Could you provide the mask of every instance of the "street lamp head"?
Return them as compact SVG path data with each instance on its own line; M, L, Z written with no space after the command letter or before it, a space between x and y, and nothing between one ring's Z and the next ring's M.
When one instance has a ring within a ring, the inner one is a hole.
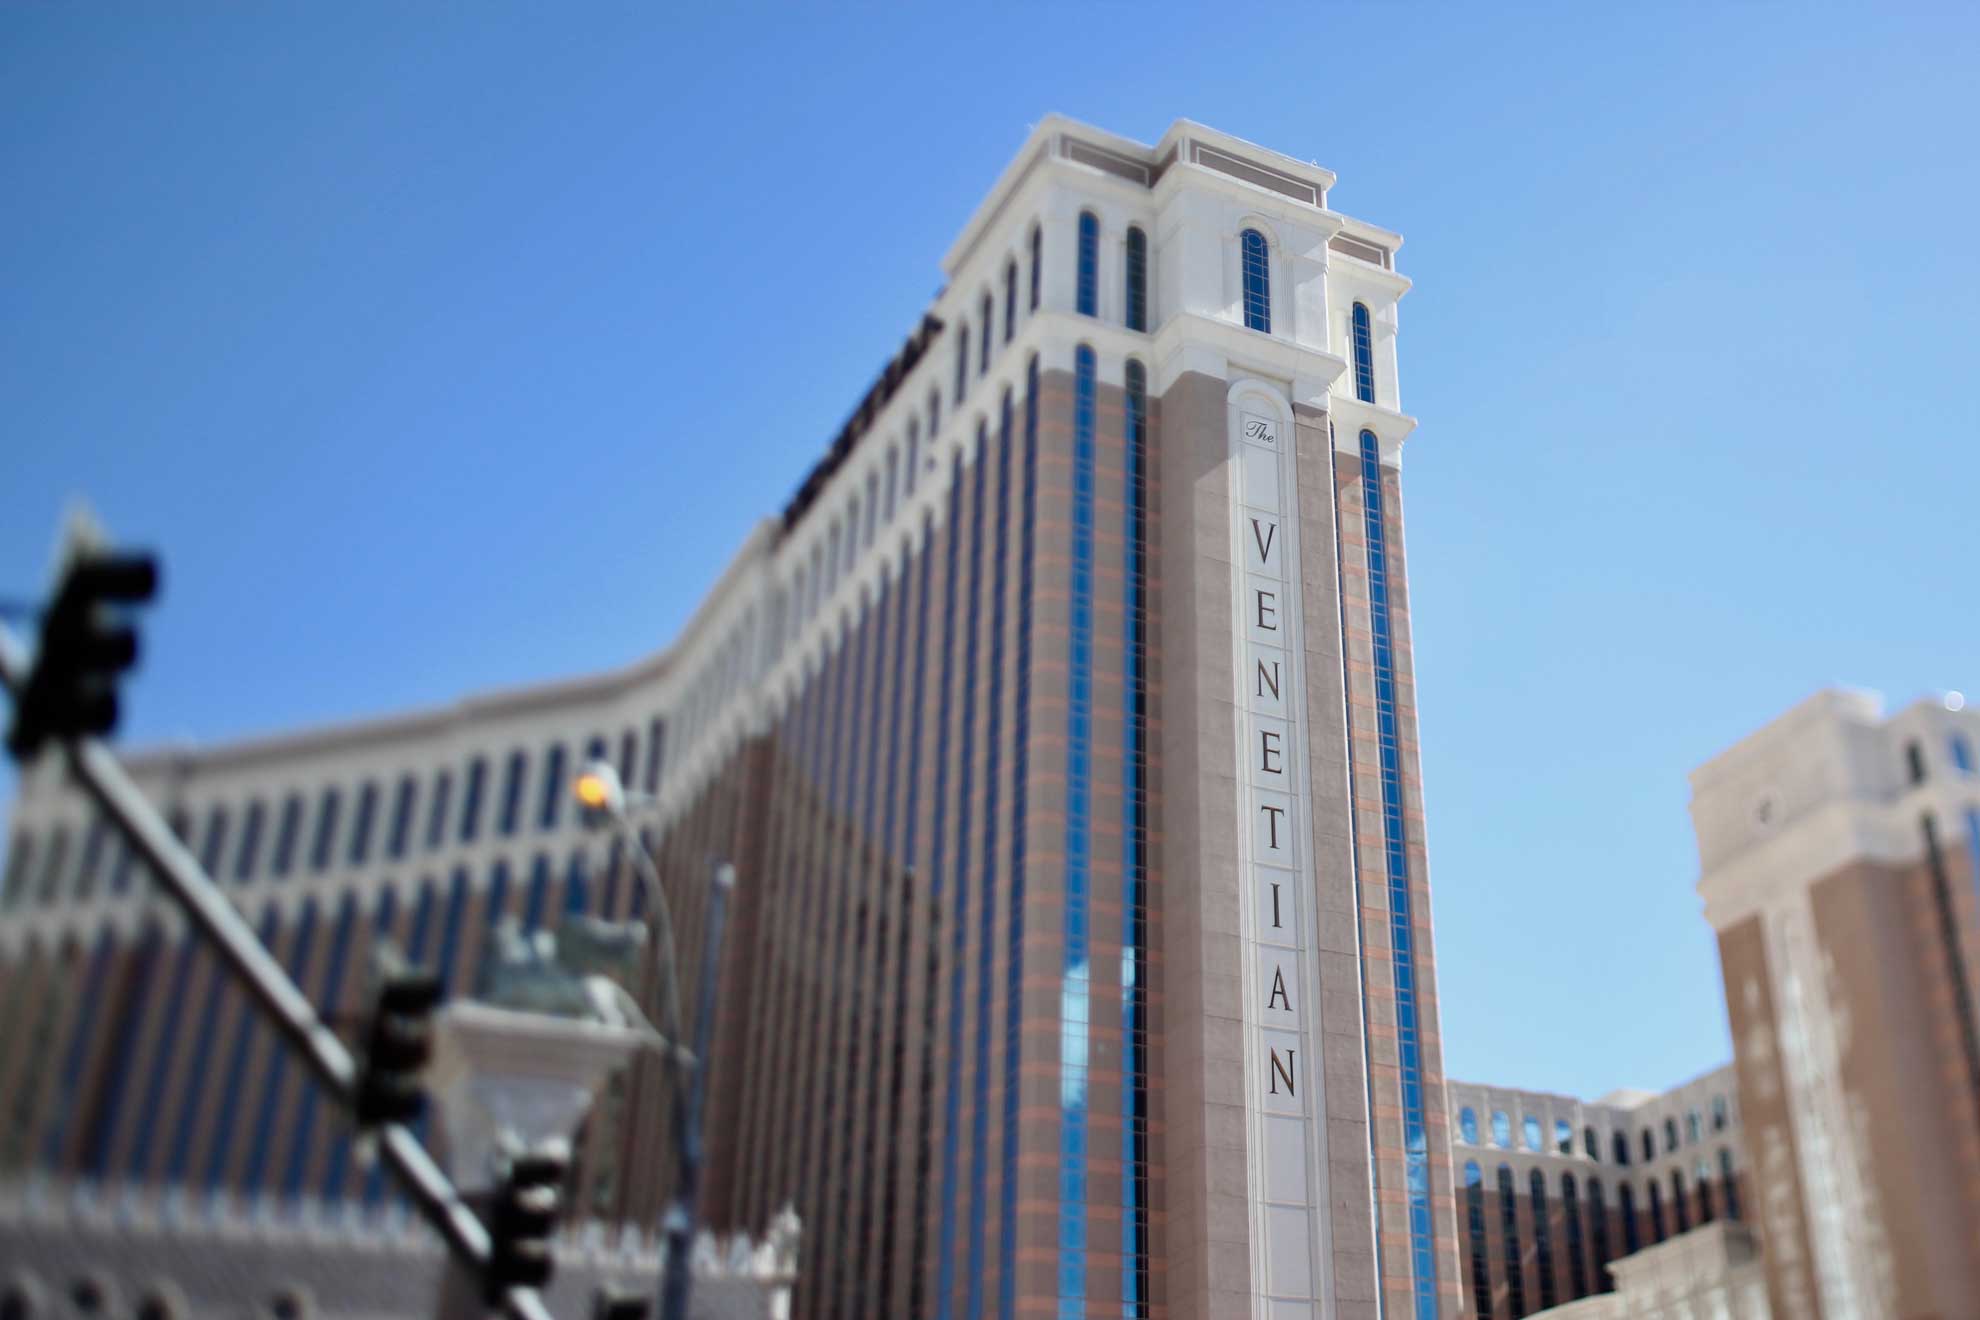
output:
M625 793L616 771L608 761L594 760L587 765L574 782L573 791L581 808L591 817L620 817L625 810Z

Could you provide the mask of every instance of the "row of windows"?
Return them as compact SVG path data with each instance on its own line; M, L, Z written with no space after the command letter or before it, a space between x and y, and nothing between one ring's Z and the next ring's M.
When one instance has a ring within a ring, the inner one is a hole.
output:
M1545 1154L1550 1148L1544 1137L1540 1118L1523 1114L1521 1135L1526 1149ZM1512 1122L1504 1110L1493 1110L1490 1119L1492 1144L1509 1150L1514 1147ZM1574 1154L1573 1132L1570 1123L1556 1117L1553 1123L1551 1153L1570 1155ZM1702 1110L1692 1106L1684 1116L1684 1144L1696 1144L1704 1138L1706 1119ZM1459 1133L1465 1144L1481 1145L1477 1112L1467 1105L1459 1111ZM1713 1097L1710 1106L1710 1130L1715 1133L1725 1131L1731 1121L1728 1099L1722 1095ZM1625 1132L1612 1132L1611 1162L1627 1166L1630 1162L1630 1144ZM1595 1126L1583 1128L1583 1152L1588 1159L1601 1162L1602 1143ZM1678 1118L1667 1117L1663 1124L1663 1150L1667 1154L1680 1148ZM1641 1128L1641 1160L1648 1162L1657 1156L1657 1144L1653 1127Z
M302 870L320 874L340 865L358 869L376 857L397 862L419 848L436 852L451 840L473 844L487 828L500 837L512 837L530 826L545 832L557 828L574 771L564 742L545 747L533 788L529 752L516 747L493 770L488 758L476 755L465 767L456 804L452 768L435 771L421 804L419 778L407 772L388 790L376 781L362 781L348 800L343 785L326 786L317 794L313 811L302 792L289 792L276 807L256 798L238 813L223 803L209 807L200 830L197 856L209 875L243 884L263 876L281 880ZM112 841L107 823L98 818L87 830L77 867L70 875L70 827L55 826L37 868L36 841L27 829L16 831L0 905L17 907L32 889L39 903L50 904L68 887L79 902L92 897L113 846L119 855L106 877L113 896L130 891L133 855ZM658 717L648 725L642 762L640 733L632 727L623 731L617 747L617 766L623 782L657 791L666 726ZM610 749L605 736L593 735L582 748L584 761L609 759ZM192 816L181 810L170 813L174 832L190 846L194 841Z
M1976 762L1972 745L1964 733L1954 732L1948 738L1949 760L1957 773L1970 777L1980 773L1980 763ZM1908 783L1915 786L1924 782L1927 777L1927 762L1923 745L1914 739L1905 746L1906 771Z
M1552 1245L1553 1216L1549 1214L1547 1180L1539 1169L1529 1171L1526 1193L1534 1249L1530 1263L1521 1241L1519 1193L1512 1168L1501 1163L1495 1177L1505 1293L1503 1307L1494 1296L1485 1206L1485 1178L1478 1164L1473 1160L1464 1166L1463 1179L1473 1313L1481 1317L1509 1316L1516 1320L1529 1313L1528 1300L1538 1301L1532 1310L1545 1310L1561 1301ZM1720 1148L1716 1171L1703 1159L1696 1164L1689 1190L1682 1169L1671 1172L1669 1202L1665 1202L1660 1180L1647 1184L1649 1246L1692 1228L1694 1215L1699 1226L1710 1223L1720 1214L1731 1220L1741 1216L1731 1150ZM1610 1260L1610 1219L1600 1178L1589 1177L1586 1183L1587 1224L1583 1221L1581 1193L1574 1174L1565 1172L1560 1179L1560 1222L1566 1241L1568 1301L1588 1296L1591 1276L1582 1246L1592 1241L1595 1289L1605 1293L1614 1287L1605 1268ZM1617 1212L1623 1236L1621 1255L1632 1255L1644 1245L1633 1186L1624 1182L1617 1187Z

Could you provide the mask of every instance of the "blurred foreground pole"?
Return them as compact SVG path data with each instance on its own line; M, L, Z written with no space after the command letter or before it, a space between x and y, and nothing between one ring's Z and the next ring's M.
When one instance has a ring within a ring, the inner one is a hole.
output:
M60 737L71 772L185 912L188 919L215 947L289 1045L299 1050L323 1090L348 1111L355 1106L358 1084L357 1065L338 1037L316 1015L312 1005L263 946L241 914L207 876L97 736L82 734ZM400 1123L387 1123L378 1132L381 1156L459 1264L486 1278L493 1259L489 1234L414 1134ZM0 623L0 681L19 703L30 683L30 665L12 631ZM552 1320L536 1289L515 1285L502 1293L503 1309L516 1320Z
M690 1258L697 1217L699 1182L704 1155L703 1116L719 978L718 966L725 932L726 906L735 882L734 866L725 862L718 867L708 909L698 987L692 1073L689 1092L674 1114L679 1163L675 1194L662 1222L668 1243L661 1284L660 1320L686 1320L692 1283Z

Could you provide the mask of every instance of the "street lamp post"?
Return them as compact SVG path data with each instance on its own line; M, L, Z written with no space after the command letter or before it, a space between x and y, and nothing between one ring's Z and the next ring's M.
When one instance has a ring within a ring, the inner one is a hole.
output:
M660 1320L685 1320L692 1286L690 1263L704 1153L703 1122L708 1066L719 981L718 964L725 932L727 902L736 882L733 864L717 865L707 916L697 991L695 1033L691 1050L681 1043L677 960L671 914L655 863L628 816L631 805L651 805L651 796L629 794L609 761L593 760L577 779L573 788L588 824L605 824L618 832L647 896L647 911L655 933L663 1007L664 1056L678 1074L673 1122L678 1166L676 1184L662 1223L667 1245L660 1292Z

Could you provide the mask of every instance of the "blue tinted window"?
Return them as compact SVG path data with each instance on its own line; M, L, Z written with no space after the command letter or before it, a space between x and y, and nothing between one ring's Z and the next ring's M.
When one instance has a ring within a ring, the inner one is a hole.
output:
M220 873L228 832L228 813L225 807L216 805L209 811L199 859L201 867L211 877L217 877Z
M294 1203L300 1199L314 1143L314 1127L320 1100L319 1087L305 1071L301 1104L282 1177L281 1192L284 1201ZM324 971L321 991L317 998L317 1009L322 1016L333 1019L341 1012L342 984L353 930L357 917L357 899L355 893L347 891L340 902L328 963Z
M1493 1143L1502 1148L1510 1148L1512 1144L1512 1130L1509 1118L1504 1111L1494 1111L1491 1116L1491 1127Z
M507 760L498 823L499 833L504 837L513 836L519 823L526 766L526 755L521 749L511 751Z
M415 802L416 784L412 775L406 775L401 778L397 787L388 836L387 855L390 860L401 860L406 854Z
M367 781L361 785L357 801L349 849L349 864L355 867L363 865L368 858L372 831L376 814L378 791L375 783Z
M1460 1110L1459 1121L1461 1139L1468 1144L1478 1144L1479 1130L1475 1111L1467 1105Z
M333 1124L335 1133L326 1162L320 1192L321 1197L334 1213L341 1214L349 1172L352 1133L347 1122L340 1120ZM373 917L371 948L375 948L390 937L396 916L396 889L389 881L379 890ZM328 1011L337 1012L335 1000L326 994L325 1001Z
M591 891L587 853L582 847L573 851L569 859L563 908L566 915L582 915L591 911Z
M429 804L429 817L425 845L429 851L438 849L444 844L450 812L451 786L451 773L445 769L436 773Z
M479 836L480 814L486 779L486 764L484 758L476 757L469 763L465 780L459 838L462 843L471 843Z
M1097 316L1099 225L1097 217L1091 212L1081 212L1078 221L1078 232L1076 311L1082 315Z
M194 1020L198 1028L191 1033L191 1056L187 1063L186 1082L180 1097L163 1180L167 1185L179 1185L185 1181L189 1170L191 1147L197 1123L206 1116L204 1088L209 1074L209 1064L215 1041L219 1034L220 1012L231 974L210 956L201 955L206 987L200 1010Z
M1039 308L1041 297L1042 262L1042 229L1035 224L1031 230L1030 247L1029 292L1029 309L1035 311Z
M224 1180L232 1151L232 1142L239 1127L238 1114L242 1094L246 1087L246 1070L258 1024L258 1013L244 992L237 989L231 997L234 1002L232 1046L218 1098L219 1107L202 1182L208 1195L219 1191ZM275 937L279 918L277 908L271 903L265 910L258 934L261 944L270 946ZM216 968L215 985L227 979L225 969ZM197 1086L204 1073L195 1075Z
M258 859L258 853L265 815L263 804L259 801L252 801L246 811L236 862L235 877L238 883L248 881L253 875Z
M1125 317L1127 328L1144 332L1147 328L1147 247L1145 233L1138 227L1129 227L1126 235L1124 257L1125 289Z
M116 989L109 1031L108 1052L104 1069L95 1084L96 1098L85 1129L79 1167L86 1178L99 1182L108 1176L111 1149L136 1061L140 1031L156 991L153 983L164 942L158 926L148 923L132 956L125 982Z
M78 1094L81 1075L94 1039L96 1016L104 997L104 984L115 950L115 942L111 928L106 925L99 934L78 998L51 1113L52 1119L44 1141L43 1162L52 1168L58 1167L69 1135L68 1122L85 1098Z
M1491 1315L1492 1286L1490 1276L1489 1246L1482 1172L1476 1161L1467 1161L1463 1174L1469 1255L1472 1273L1474 1313L1483 1318Z
M1951 761L1957 771L1970 776L1975 773L1974 754L1969 740L1962 734L1954 733L1950 738L1949 748Z
M1241 264L1244 324L1251 329L1268 333L1272 330L1271 309L1269 247L1262 233L1255 229L1246 229L1241 235Z
M275 1120L282 1104L291 1049L278 1045L272 1052L263 1084L260 1105L256 1116L243 1185L251 1195L263 1192L273 1138ZM297 926L289 941L290 951L286 964L291 978L301 987L306 986L315 942L314 930L317 914L316 900L312 897L304 901Z
M1558 1298L1554 1271L1545 1177L1536 1167L1529 1173L1529 1191L1536 1249L1535 1253L1539 1285L1540 1305L1543 1310L1557 1304Z
M1375 399L1371 320L1369 310L1364 304L1357 302L1352 307L1352 348L1356 398L1362 402L1373 403Z
M539 815L539 830L551 830L557 826L567 788L564 744L557 743L550 746L545 755L545 768Z
M1570 1173L1562 1175L1562 1222L1566 1239L1570 1284L1574 1300L1584 1297L1588 1294L1588 1279L1585 1260L1583 1227L1575 1177Z
M1007 345L1013 338L1017 321L1017 298L1018 270L1016 261L1012 260L1006 265L1004 289L1004 341Z
M1501 1164L1497 1172L1497 1187L1500 1210L1504 1269L1507 1279L1512 1316L1519 1317L1527 1313L1522 1267L1522 1251L1518 1218L1514 1177L1510 1166Z
M312 869L320 873L328 868L332 859L341 805L341 796L339 790L333 787L324 790L321 796L311 859Z
M279 822L272 871L277 878L288 876L295 859L295 850L300 829L303 804L299 795L291 794L284 801Z
M157 1130L166 1101L165 1087L169 1071L179 1058L177 1046L181 1024L192 990L192 975L200 948L199 936L188 935L181 942L167 993L164 1024L142 1094L136 1136L126 1161L125 1177L130 1181L142 1181L147 1177Z
M1147 505L1146 490L1146 375L1141 362L1130 358L1125 365L1123 397L1125 492L1123 781L1121 1010L1123 1209L1123 1304L1126 1317L1146 1316L1150 1302L1147 970L1149 959L1146 860L1148 848L1148 732L1146 562ZM1129 254L1132 261L1141 235L1138 229L1129 231ZM1131 273L1128 287L1132 297L1138 280Z
M1061 1313L1082 1314L1086 1295L1087 1103L1091 971L1089 937L1092 769L1097 360L1091 347L1080 344L1075 353L1073 502L1065 834L1063 845L1064 900L1060 1062L1061 1141L1059 1191L1059 1296ZM1089 299L1088 247L1097 248L1097 224L1089 213L1081 216L1082 301Z
M533 860L523 919L524 931L534 931L542 925L547 911L551 873L550 861L548 855L539 853Z
M1525 1115L1522 1122L1523 1135L1527 1149L1537 1152L1544 1150L1542 1128L1538 1119L1530 1115Z

